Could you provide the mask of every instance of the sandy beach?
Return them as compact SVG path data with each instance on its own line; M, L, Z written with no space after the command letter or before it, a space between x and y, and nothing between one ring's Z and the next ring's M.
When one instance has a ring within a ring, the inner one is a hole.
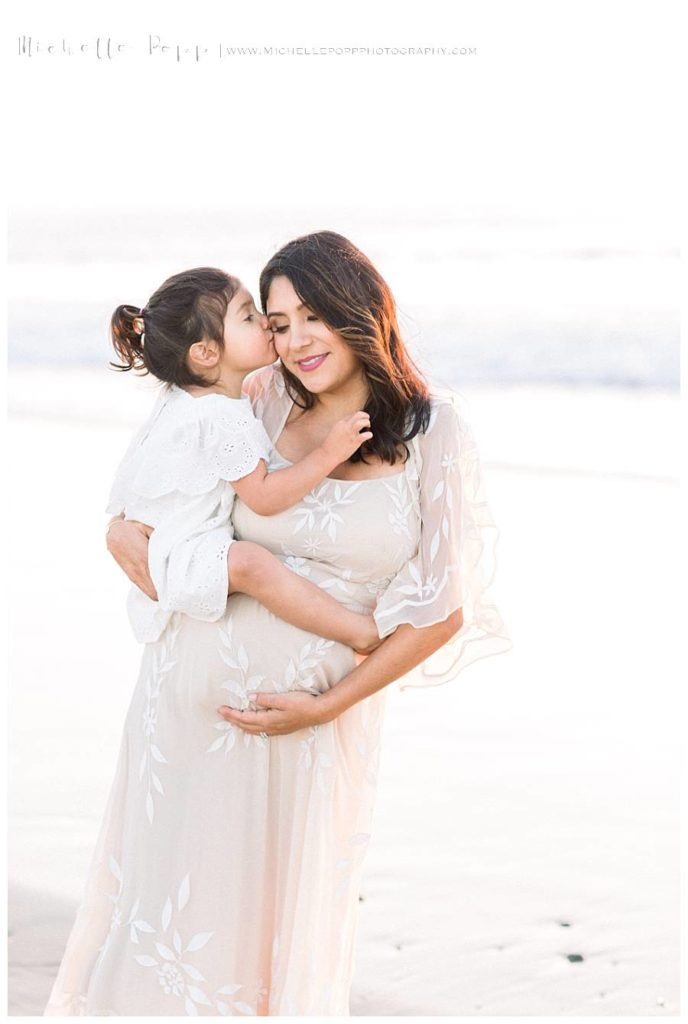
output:
M670 1016L679 1014L679 929L677 664L679 584L674 568L678 518L678 395L667 391L515 386L466 388L493 512L501 530L497 597L515 643L513 652L473 665L457 681L427 690L389 688L374 832L366 860L351 1015ZM41 1015L75 913L110 783L139 658L125 615L126 582L104 549L104 507L112 473L133 428L151 405L150 386L98 370L21 369L10 375L12 504L11 585L12 672L11 685L9 1014Z

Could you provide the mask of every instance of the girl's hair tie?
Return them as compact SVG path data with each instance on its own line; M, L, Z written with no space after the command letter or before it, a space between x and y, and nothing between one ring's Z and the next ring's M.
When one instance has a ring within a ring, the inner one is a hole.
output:
M140 309L138 316L134 317L132 324L133 329L136 334L140 336L144 334L145 327L143 318L145 311L145 307Z

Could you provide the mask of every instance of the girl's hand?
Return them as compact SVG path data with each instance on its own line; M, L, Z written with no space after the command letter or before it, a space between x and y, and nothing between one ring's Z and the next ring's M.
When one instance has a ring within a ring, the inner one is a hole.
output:
M370 415L363 411L358 411L338 421L331 429L324 441L322 447L330 457L337 460L337 464L346 461L361 445L365 441L373 437L370 427Z
M149 572L148 563L148 543L152 530L151 526L132 520L114 519L108 529L106 541L108 550L115 560L131 581L151 599L157 601L158 596Z
M225 705L217 709L219 714L227 721L248 733L257 734L264 732L270 735L283 735L312 726L321 724L328 719L323 716L323 708L317 705L322 698L306 692L291 691L287 693L261 693L248 695L252 702L259 706L260 710L256 711L234 709Z

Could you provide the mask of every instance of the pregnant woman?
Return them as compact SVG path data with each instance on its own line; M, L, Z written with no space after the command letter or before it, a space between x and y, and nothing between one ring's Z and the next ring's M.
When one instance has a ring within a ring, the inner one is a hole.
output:
M408 687L446 682L476 658L508 649L510 642L490 594L496 531L484 496L475 443L453 397L429 389L410 360L400 337L391 291L368 259L347 240L329 231L291 241L271 259L261 275L261 299L271 322L279 361L248 379L250 399L272 442L271 470L301 460L321 442L335 421L361 408L369 413L373 437L299 503L276 516L260 516L237 499L233 519L236 537L257 543L355 612L373 612L383 642L369 657L286 623L246 594L233 594L222 619L206 623L176 612L161 639L149 645L126 719L115 776L79 910L45 1015L349 1015L360 878L373 812L386 685L403 676ZM147 530L140 523L116 522L109 531L109 549L134 582L155 597L147 567Z

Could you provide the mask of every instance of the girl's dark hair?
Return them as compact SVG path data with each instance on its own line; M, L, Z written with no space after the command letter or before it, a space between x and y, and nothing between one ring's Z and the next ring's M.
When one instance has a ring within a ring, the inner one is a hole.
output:
M190 346L203 339L212 340L224 348L224 321L229 303L240 287L239 280L218 269L202 267L183 272L170 277L154 292L143 309L127 304L116 307L111 319L111 341L122 363L109 363L113 368L123 371L134 369L145 374L150 373L162 381L182 387L186 385L211 386L211 382L192 372L185 363Z
M401 338L394 299L390 288L368 258L345 237L330 231L321 231L297 238L284 246L268 261L260 276L260 298L265 313L270 284L278 275L288 278L301 301L331 329L343 338L359 358L369 385L370 395L365 407L370 416L373 438L365 442L350 458L350 462L365 461L365 453L372 453L393 465L397 460L399 444L409 454L406 442L428 427L430 416L429 387L411 359ZM315 404L315 397L283 364L281 369L289 396L300 408L309 409Z

